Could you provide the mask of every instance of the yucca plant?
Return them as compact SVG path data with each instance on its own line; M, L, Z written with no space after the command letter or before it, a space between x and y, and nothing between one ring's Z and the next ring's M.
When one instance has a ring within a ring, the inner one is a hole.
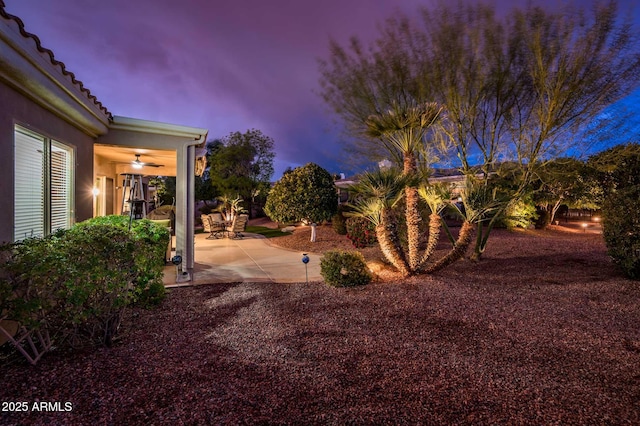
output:
M407 184L408 178L400 173L395 169L391 169L365 173L358 184L354 185L351 189L355 195L354 200L350 205L352 209L347 215L364 217L369 220L375 225L376 235L382 252L386 259L404 276L408 276L411 272L405 254L398 237L397 226L394 209L402 198L404 190Z
M382 113L369 116L365 123L367 127L367 135L381 140L389 152L396 153L401 157L403 166L402 173L404 177L415 177L418 172L418 159L425 151L425 137L431 126L440 118L443 108L434 103L429 103L402 105L395 103L391 109ZM411 272L417 272L421 261L420 256L420 222L419 199L417 185L407 182L404 192L405 196L405 211L408 246L408 265Z
M443 185L431 185L423 184L418 189L418 194L426 203L430 211L428 237L427 244L419 264L418 268L423 268L433 255L439 241L440 233L443 222L441 218L441 214L451 197L449 189Z

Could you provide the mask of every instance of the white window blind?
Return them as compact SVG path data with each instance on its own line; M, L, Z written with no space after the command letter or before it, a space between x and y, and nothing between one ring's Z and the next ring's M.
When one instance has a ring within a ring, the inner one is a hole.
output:
M41 137L16 127L14 146L15 157L14 196L14 240L20 240L34 236L43 236L45 219L44 180L44 162L45 140Z
M53 141L51 145L51 154L50 189L51 193L50 204L50 216L51 224L50 229L52 232L60 229L66 229L70 227L71 223L71 219L70 215L71 209L71 191L72 187L71 170L71 153L69 149L60 143Z
M15 154L14 162L15 166L14 189L14 240L18 241L28 237L43 236L61 228L65 229L70 227L72 223L73 201L73 150L64 144L45 138L19 126L15 126L14 150Z

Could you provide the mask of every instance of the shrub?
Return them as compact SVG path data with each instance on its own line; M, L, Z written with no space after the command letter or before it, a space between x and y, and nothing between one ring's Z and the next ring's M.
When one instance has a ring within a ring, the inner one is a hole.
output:
M372 278L364 259L361 253L353 251L331 250L324 253L320 263L321 270L321 274L326 283L335 287L348 287L368 284Z
M2 260L0 264L0 316L6 316L10 319L18 322L30 329L36 329L43 325L47 314L53 307L56 295L56 285L47 285L45 277L59 266L55 261L59 256L55 250L56 242L62 231L45 238L29 238L17 243L3 245L0 251L2 255Z
M66 340L72 346L99 344L110 346L118 330L125 308L137 300L146 306L159 303L164 297L162 278L165 251L168 243L169 233L166 228L147 220L134 221L130 232L128 217L112 216L92 219L44 238L35 238L4 246L0 250L0 311L11 319L18 321L31 329L41 327L47 329L60 345Z
M164 287L162 281L166 250L169 243L170 233L165 227L146 219L130 221L128 216L110 215L90 219L77 225L81 227L97 224L101 224L113 226L123 229L129 229L129 224L131 224L132 237L136 245L134 256L136 270L134 284L137 290L137 295L146 300L147 305L151 300L155 300L154 304L161 302L163 298ZM144 295L149 290L152 294ZM155 285L155 289L150 288Z
M66 231L60 231L51 236L39 239L28 239L12 245L10 258L4 265L5 277L11 284L13 294L16 298L9 308L8 316L30 328L44 327L56 338L60 338L59 345L66 339L72 346L97 343L110 346L119 326L124 309L134 298L136 293L132 289L132 283L135 277L135 263L134 259L135 243L128 230L102 224L95 224L82 227L76 226Z
M343 214L343 208L339 206L338 211L332 218L331 222L333 230L339 235L346 235L347 233L346 224L346 220Z
M69 337L71 345L100 344L110 346L117 332L126 306L135 300L141 289L131 287L136 277L135 254L137 247L129 232L125 229L101 224L76 226L67 231L56 246L61 264L45 280L58 287L55 302L55 308L50 317L53 325Z
M525 196L524 198L511 203L507 208L502 217L501 216L494 226L499 227L504 227L510 230L517 228L522 228L526 229L531 223L536 221L538 217L537 211L529 196Z
M602 218L603 234L609 255L628 277L635 279L640 279L640 184L621 189L609 195L604 202L602 209Z
M331 174L321 167L313 163L309 163L302 167L299 167L288 173L284 174L269 192L264 209L265 213L274 221L281 223L304 221L308 223L321 223L326 220L330 220L337 211L337 193Z
M370 246L376 243L377 239L375 231L375 227L372 222L362 217L351 217L346 220L346 233L348 238L356 248L361 248Z

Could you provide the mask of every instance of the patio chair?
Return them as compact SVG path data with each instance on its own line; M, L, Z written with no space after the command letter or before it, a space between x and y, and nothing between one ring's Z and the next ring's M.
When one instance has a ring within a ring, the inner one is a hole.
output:
M230 236L233 234L232 238L242 238L244 237L243 233L246 228L248 220L248 215L244 214L240 214L235 216L232 223L226 230Z
M206 225L204 230L210 232L210 234L206 239L219 238L223 237L226 231L227 223L223 219L221 213L214 213L206 216L208 228Z

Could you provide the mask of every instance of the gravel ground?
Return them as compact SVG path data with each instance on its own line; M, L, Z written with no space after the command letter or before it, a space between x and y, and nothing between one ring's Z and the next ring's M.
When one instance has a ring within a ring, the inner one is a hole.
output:
M152 311L136 310L129 313L116 347L69 355L56 350L46 355L36 367L6 357L0 369L0 424L121 425L352 424L356 425L439 424L640 424L640 283L623 278L608 260L601 236L554 231L509 232L497 230L481 263L460 262L436 275L394 281L392 272L366 287L336 290L322 283L276 284L217 284L172 290L162 307ZM307 229L270 242L287 247L316 252L345 243L323 226L313 249L304 247ZM48 408L72 408L72 412L45 412L33 410L34 402L61 403ZM10 412L11 402L27 402L28 413ZM377 257L376 249L366 249L369 260Z

